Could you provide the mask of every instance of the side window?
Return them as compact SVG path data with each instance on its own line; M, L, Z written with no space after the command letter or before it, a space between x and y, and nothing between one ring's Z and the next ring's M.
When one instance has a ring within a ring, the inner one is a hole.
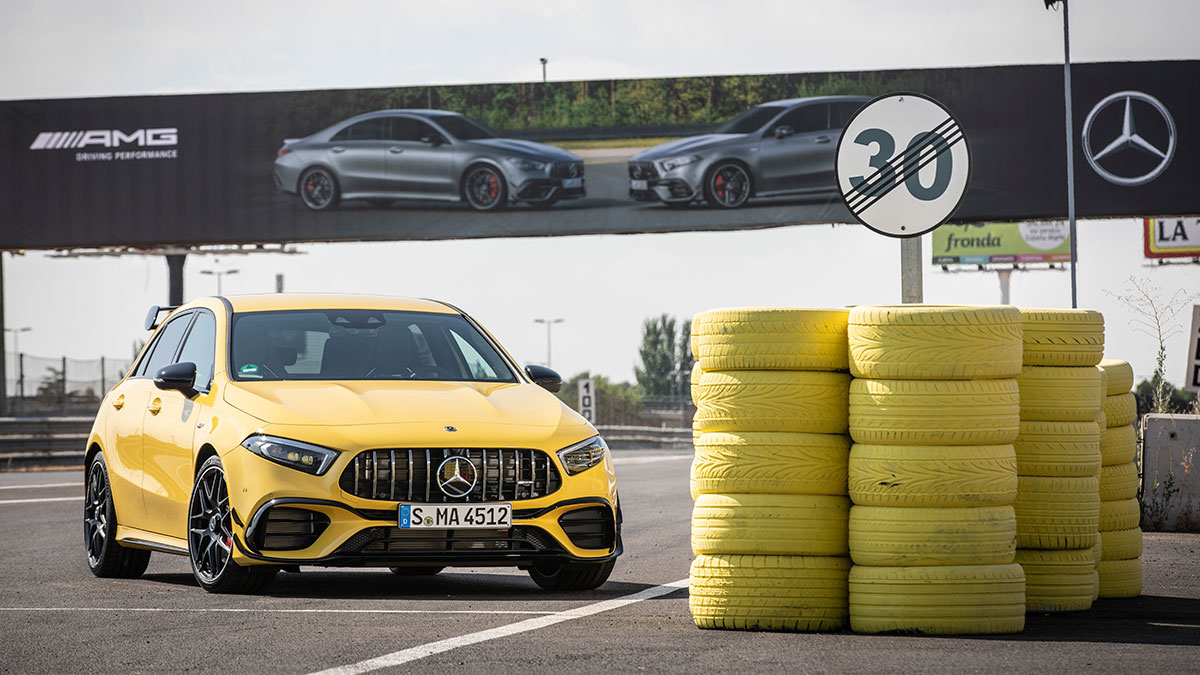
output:
M421 120L405 117L392 117L391 122L391 139L398 141L420 142L422 137L431 135L440 137L441 135L429 124Z
M138 371L139 376L153 377L160 368L171 363L187 328L195 314L190 312L184 315L171 319L166 325L161 328L158 338L151 350L144 359Z
M841 102L832 104L831 118L831 128L843 129L850 119L864 103L856 102Z
M214 317L207 312L198 312L196 319L184 343L183 348L177 361L195 363L197 369L194 387L198 390L208 390L212 382L215 360L215 346L216 330Z
M829 106L825 104L818 104L814 105L806 105L793 109L781 117L768 131L768 135L773 135L776 128L786 125L792 127L796 134L820 131L828 129L828 114Z
M331 142L357 140L382 140L386 138L386 118L373 118L356 123L341 130L331 138Z

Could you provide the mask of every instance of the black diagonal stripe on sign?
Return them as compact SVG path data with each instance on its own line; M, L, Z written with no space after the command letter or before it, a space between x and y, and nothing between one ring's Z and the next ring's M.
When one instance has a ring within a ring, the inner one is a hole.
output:
M849 208L853 211L863 202L873 197L875 193L887 186L887 182L881 179L882 175L889 167L894 175L898 174L897 166L903 166L906 161L911 161L909 156L913 154L914 149L919 152L935 134L952 135L957 131L957 125L952 118L948 118L941 123L923 134L902 153L886 163L859 185L867 185L865 189L856 191L856 195L847 200ZM889 192L895 185L894 182L891 187L886 188Z
M963 140L964 136L960 129L956 129L954 135L947 139L945 145L938 151L930 154L910 171L897 173L896 181L890 188L869 201L870 203L851 209L856 216L872 206L907 179L935 160L941 155L951 150L954 145ZM923 148L924 146L913 146Z

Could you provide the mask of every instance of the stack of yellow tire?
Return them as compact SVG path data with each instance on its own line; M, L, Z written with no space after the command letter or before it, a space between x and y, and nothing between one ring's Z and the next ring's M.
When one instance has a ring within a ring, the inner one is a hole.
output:
M1099 592L1097 565L1102 551L1099 532L1101 471L1100 460L1102 371L1097 366L1102 358L1104 339L1102 314L1090 310L1020 309L1023 321L1023 366L1020 378L1020 433L1015 443L1019 479L1016 506L1018 537L1017 561L1025 570L1027 610L1049 612L1087 610Z
M1013 505L1017 491L1016 459L1012 444L1018 433L1019 392L1015 378L1022 370L1022 319L1015 308L908 305L854 308L850 314L848 332L851 381L848 427L853 441L848 467L849 493L853 503L849 523L849 547L853 565L849 580L850 628L867 633L901 630L937 634L1011 633L1023 630L1025 615L1025 583L1022 568L1014 562L1017 528Z
M1137 499L1138 475L1136 464L1136 401L1131 391L1134 380L1132 368L1126 361L1106 359L1100 362L1100 367L1106 374L1106 395L1103 401L1104 416L1109 426L1100 445L1101 467L1099 484L1100 498L1099 530L1102 541L1101 560L1098 566L1099 598L1135 597L1140 594L1142 586L1142 533L1140 529L1140 506Z
M703 312L692 320L692 346L699 365L693 387L696 441L690 482L694 504L691 542L695 557L690 574L690 608L695 624L702 628L808 631L844 628L847 616L847 581L850 565L847 553L847 398L850 380L847 369L847 311L806 309L731 309Z

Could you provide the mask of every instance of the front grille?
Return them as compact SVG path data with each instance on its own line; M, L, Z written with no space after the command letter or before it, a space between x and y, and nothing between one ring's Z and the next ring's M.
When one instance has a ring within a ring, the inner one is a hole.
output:
M256 533L257 544L260 550L297 550L307 548L313 544L330 524L330 518L324 514L304 509L285 507L273 507L268 512L263 522Z
M580 178L584 176L584 167L583 162L567 161L562 162L556 162L552 164L550 175L553 178Z
M613 546L615 538L615 525L611 509L600 507L592 507L570 511L560 516L558 521L563 530L574 545L584 549L607 549Z
M509 529L495 530L414 530L395 527L375 527L366 529L355 534L339 549L339 553L355 553L380 554L393 553L416 554L436 554L452 551L527 551L558 550L550 536L538 528L523 526L517 526Z
M365 451L356 456L340 476L339 485L343 491L365 499L427 503L461 503L536 499L554 493L561 485L561 476L547 453L531 449L471 449L394 449ZM438 467L447 459L458 455L468 459L476 471L476 480L473 490L461 497L450 497L439 488L437 478Z
M629 177L632 179L646 180L658 178L659 174L653 162L647 161L630 161L628 164Z

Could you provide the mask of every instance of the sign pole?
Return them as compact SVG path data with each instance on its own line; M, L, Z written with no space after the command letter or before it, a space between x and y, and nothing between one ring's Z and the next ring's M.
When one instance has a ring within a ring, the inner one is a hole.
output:
M1064 87L1067 167L1068 212L1070 235L1070 267L1072 308L1078 308L1076 267L1077 257L1077 239L1075 209L1073 152L1073 132L1069 45L1069 0L1063 0L1063 20L1064 42Z
M923 299L922 245L920 236L900 239L901 267L901 302L905 304L922 303Z

